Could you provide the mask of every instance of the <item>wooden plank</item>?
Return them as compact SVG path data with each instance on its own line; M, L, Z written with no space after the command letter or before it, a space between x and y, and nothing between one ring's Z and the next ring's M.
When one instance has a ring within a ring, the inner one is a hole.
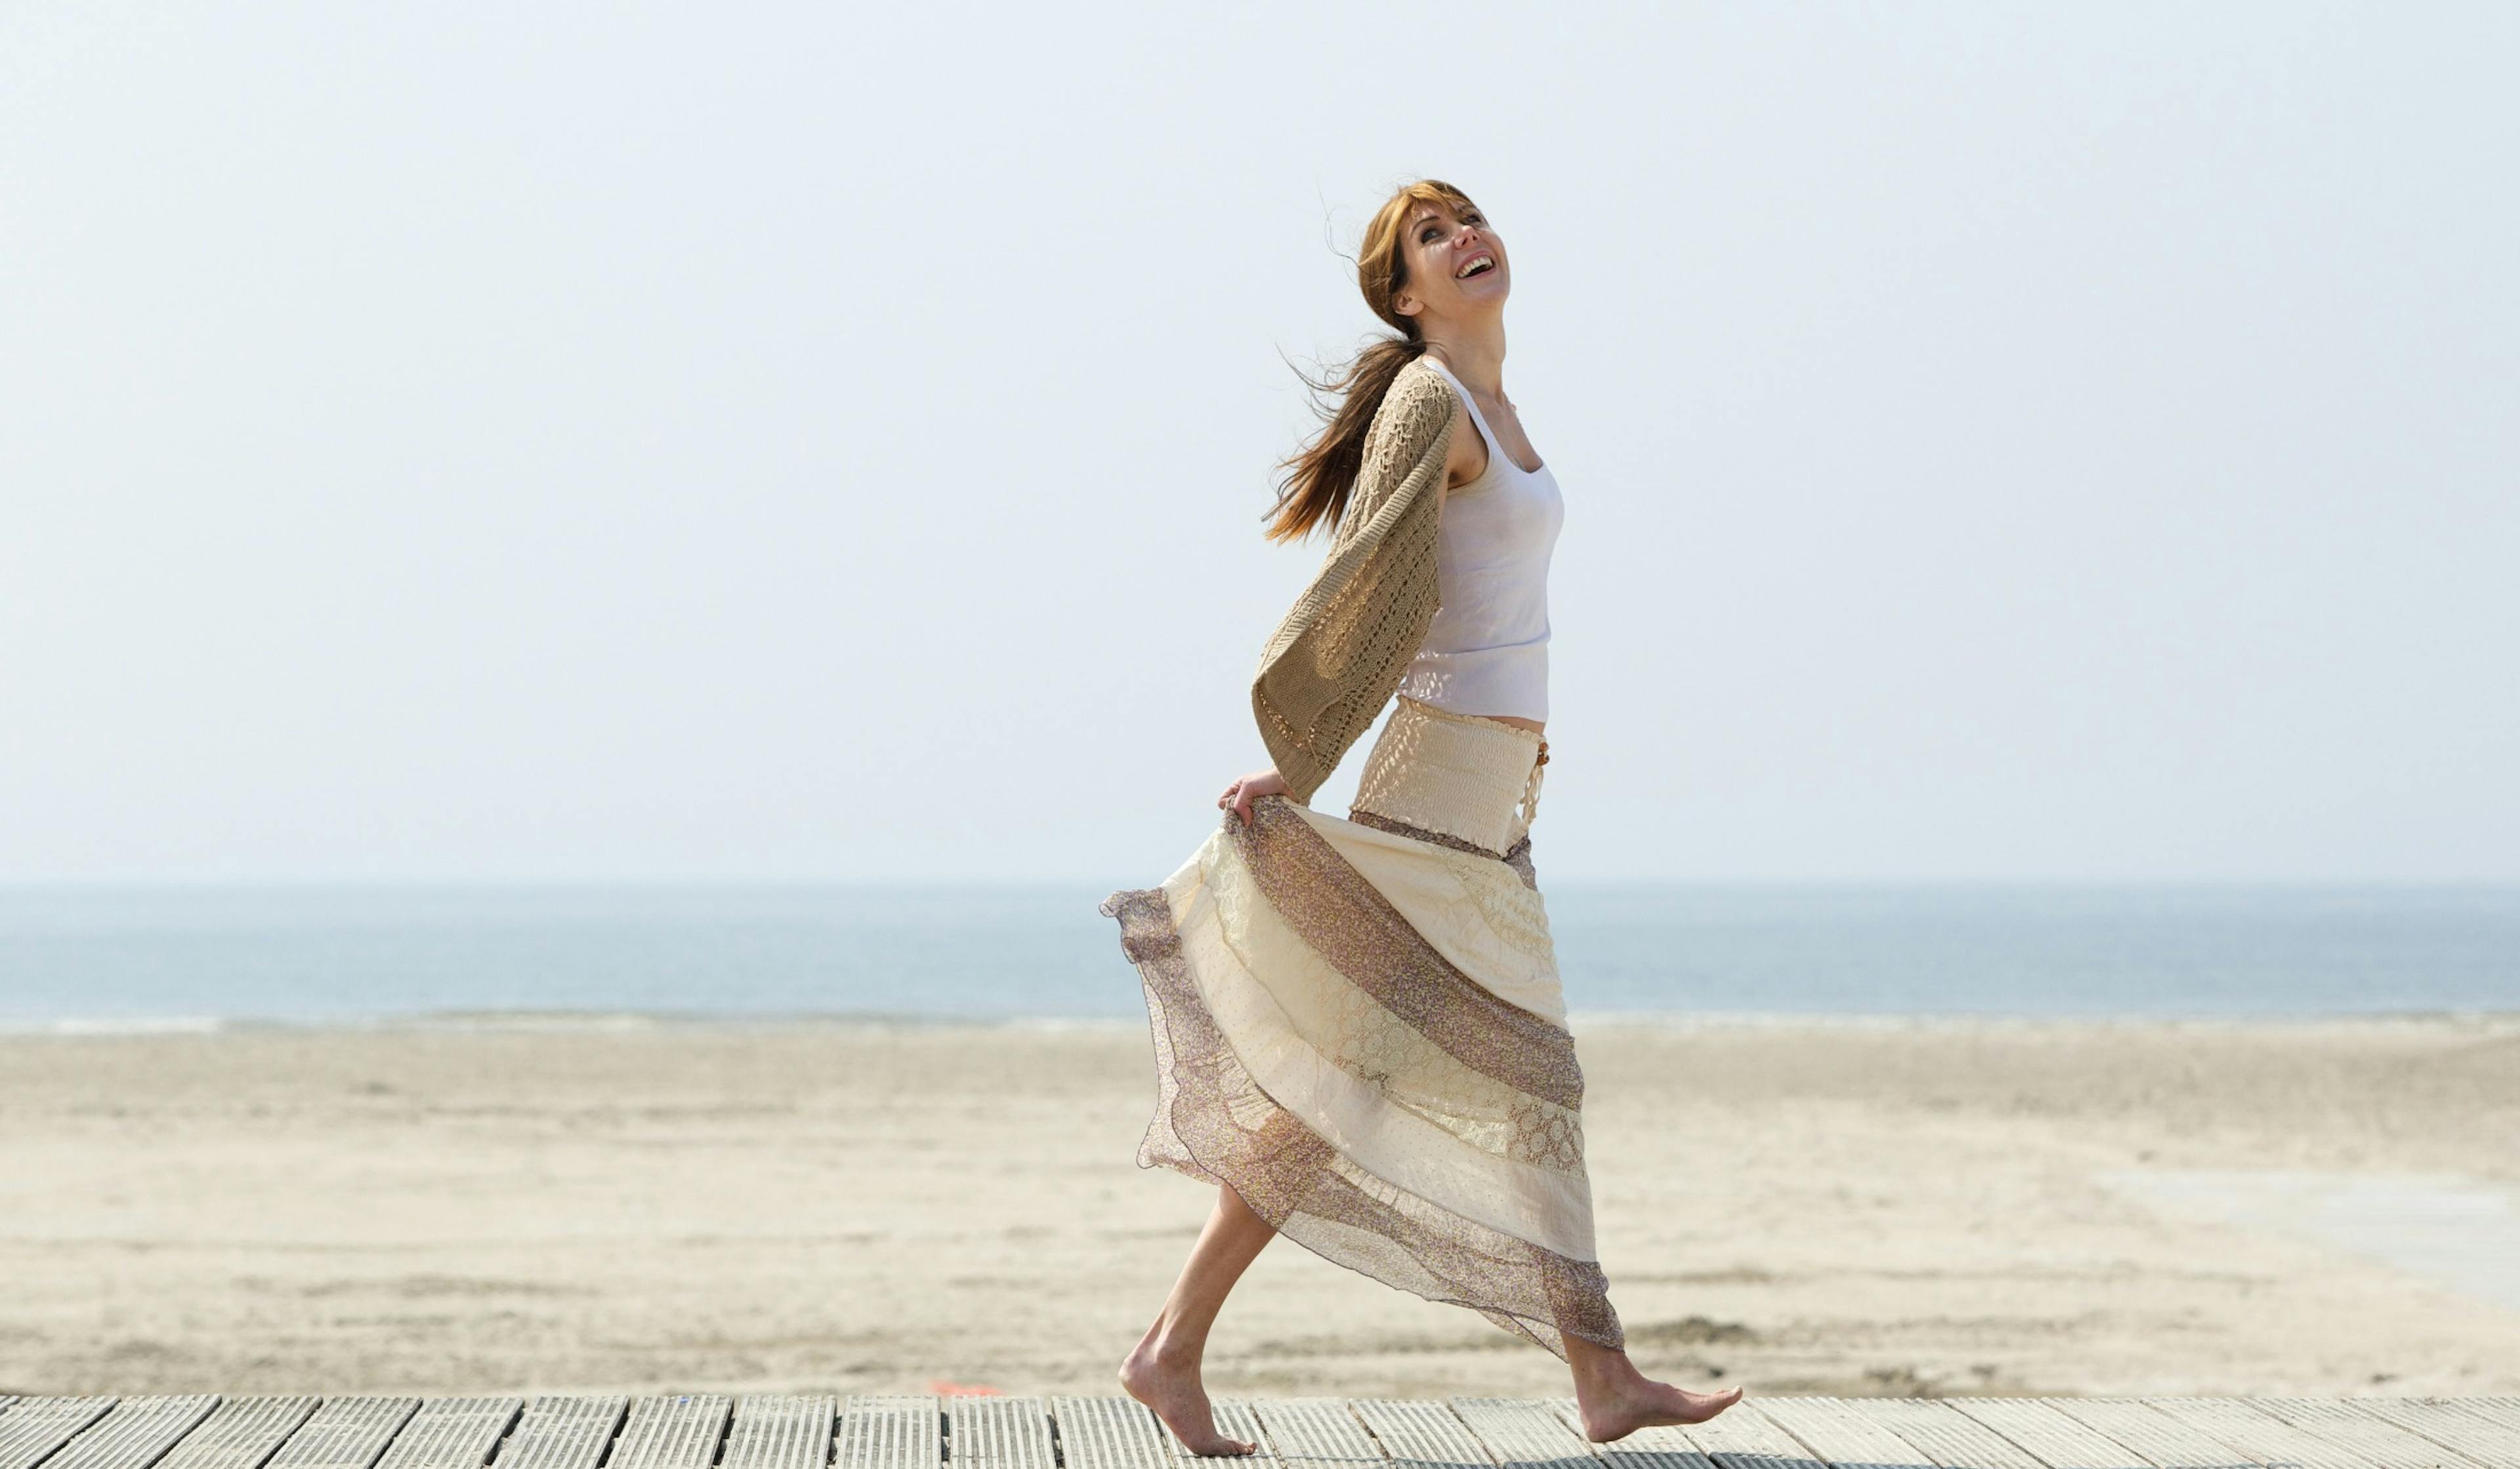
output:
M1508 1469L1601 1469L1592 1447L1542 1402L1486 1398L1453 1398L1449 1405L1498 1464Z
M1851 1400L1868 1418L1893 1432L1937 1464L1950 1469L2040 1469L2040 1458L1983 1423L1956 1409L1953 1400L1899 1399Z
M1945 1399L1951 1407L1999 1434L2053 1469L2155 1469L2146 1458L2126 1446L2039 1399L2015 1397Z
M269 1461L269 1469L372 1469L401 1426L421 1405L418 1398L385 1396L352 1396L325 1401L287 1440Z
M2486 1397L2459 1397L2455 1398L2412 1400L2446 1404L2509 1428L2520 1429L2520 1399Z
M2101 1433L2164 1469L2242 1469L2258 1463L2229 1445L2156 1409L2148 1400L2046 1398L2039 1400Z
M2253 1406L2249 1400L2206 1397L2188 1398L2171 1397L2145 1400L2151 1406L2231 1447L2257 1462L2288 1469L2368 1469L2356 1454L2319 1436L2310 1434Z
M226 1399L159 1461L157 1469L258 1469L318 1407L321 1400L312 1395L253 1396Z
M461 1397L427 1400L397 1432L380 1459L376 1469L477 1469L487 1463L524 1404L518 1397Z
M1843 1469L1853 1466L1917 1466L1929 1462L1924 1455L1887 1427L1867 1416L1858 1402L1826 1396L1778 1396L1757 1399L1757 1409L1823 1461ZM1726 1414L1742 1410L1738 1403Z
M944 1425L937 1399L932 1396L854 1396L839 1413L835 1464L838 1469L935 1469L944 1461ZM813 1469L812 1465L793 1460L782 1466L761 1465L757 1469Z
M720 1469L823 1469L833 1461L834 1428L841 1402L835 1395L747 1395L736 1401L719 1461ZM925 1457L916 1459L917 1469L936 1469L942 1454L941 1429L937 1425L933 1399L924 1399L926 1417L922 1448ZM851 1400L871 1403L901 1400L869 1399ZM905 1469L915 1460L904 1459Z
M1642 1428L1613 1443L1593 1447L1606 1469L1718 1469L1714 1462L1678 1427ZM1579 1438L1583 1437L1579 1406L1572 1398L1544 1400L1547 1406Z
M104 1416L117 1400L112 1395L76 1396L29 1396L15 1402L8 1413L0 1416L0 1469L27 1469L47 1457L87 1426Z
M1443 1402L1419 1400L1352 1400L1348 1405L1379 1445L1387 1461L1404 1469L1490 1469L1494 1461L1464 1424Z
M606 1462L608 1469L711 1469L731 1417L733 1400L727 1396L707 1394L643 1396L634 1400L619 1435Z
M2506 1425L2447 1401L2407 1398L2354 1399L2356 1406L2498 1469L2520 1469L2520 1427Z
M1745 1400L1718 1414L1715 1418L1677 1430L1724 1469L1818 1469L1822 1462L1780 1426Z
M2351 1450L2375 1469L2478 1469L2479 1461L2343 1401L2291 1398L2251 1399L2252 1404L2265 1412Z
M1043 1400L1026 1398L953 1398L947 1410L949 1456L958 1469L1057 1469L1052 1419Z
M1177 1445L1149 1408L1130 1398L1060 1396L1049 1401L1064 1469L1162 1469L1173 1461Z
M1380 1447L1343 1401L1332 1399L1291 1399L1255 1402L1250 1406L1258 1425L1283 1469L1383 1469L1384 1461Z
M526 1407L495 1458L501 1469L595 1469L627 1412L627 1395L543 1395Z
M1256 1403L1240 1399L1217 1399L1211 1404L1215 1424L1222 1434L1257 1445L1254 1455L1233 1457L1230 1462L1255 1469L1283 1469L1271 1436L1258 1415ZM1190 1454L1168 1431L1164 1436L1175 1469L1221 1469L1228 1460Z
M108 1413L78 1433L44 1462L45 1469L148 1469L171 1449L174 1445L207 1417L217 1404L217 1395L121 1397Z

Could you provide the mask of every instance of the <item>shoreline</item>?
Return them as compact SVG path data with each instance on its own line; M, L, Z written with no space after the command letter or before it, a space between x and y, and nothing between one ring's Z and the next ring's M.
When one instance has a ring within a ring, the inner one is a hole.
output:
M400 1032L521 1032L559 1034L613 1034L688 1030L731 1032L797 1030L957 1030L1027 1032L1144 1033L1146 1016L1004 1016L835 1011L760 1012L644 1009L523 1009L519 1008L298 1016L236 1015L67 1016L31 1019L0 1018L0 1044L42 1039L177 1036L370 1034ZM2253 1028L2436 1027L2496 1036L2520 1034L2520 1009L2443 1007L2381 1010L2160 1013L2148 1012L1807 1011L1778 1010L1569 1011L1568 1026L1577 1033L1609 1029L1685 1032L1798 1028L1892 1032L1982 1029L2020 1032L2053 1029L2242 1031Z

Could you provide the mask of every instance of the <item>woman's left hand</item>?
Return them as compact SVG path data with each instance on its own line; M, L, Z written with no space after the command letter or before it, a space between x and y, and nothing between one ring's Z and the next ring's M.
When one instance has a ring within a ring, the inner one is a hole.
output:
M1219 809L1232 809L1247 826L1251 820L1250 803L1262 795L1286 793L1288 787L1282 776L1274 768L1243 777L1229 785L1218 800Z

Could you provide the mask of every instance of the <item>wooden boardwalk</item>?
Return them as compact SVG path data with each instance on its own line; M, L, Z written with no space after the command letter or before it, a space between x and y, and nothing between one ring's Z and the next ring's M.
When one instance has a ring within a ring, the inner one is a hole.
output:
M1259 1400L1221 1402L1222 1427L1264 1446L1252 1469L2520 1469L2520 1398L2017 1398L1868 1399L1751 1397L1704 1426L1645 1431L1613 1446L1590 1446L1571 1428L1571 1401ZM1190 1461L1148 1411L1126 1399L659 1395L436 1397L0 1397L0 1469L1184 1469Z

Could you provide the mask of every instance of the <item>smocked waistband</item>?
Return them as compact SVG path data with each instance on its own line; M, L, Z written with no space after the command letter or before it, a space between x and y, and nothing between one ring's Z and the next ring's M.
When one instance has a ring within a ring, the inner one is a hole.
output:
M1354 807L1404 824L1459 838L1500 858L1527 833L1536 810L1548 744L1542 734L1484 716L1457 714L1403 695L1373 744L1362 773Z

